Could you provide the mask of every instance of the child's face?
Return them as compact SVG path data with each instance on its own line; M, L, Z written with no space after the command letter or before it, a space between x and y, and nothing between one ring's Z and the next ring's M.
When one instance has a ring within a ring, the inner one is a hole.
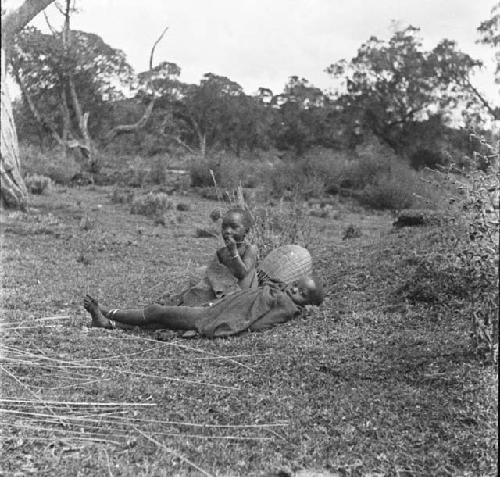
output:
M247 229L244 223L244 219L241 213L237 212L229 212L223 217L222 226L222 235L223 239L226 244L231 241L235 241L237 243L242 243L247 233Z
M316 288L316 284L312 278L302 278L297 282L291 285L288 289L288 293L290 297L291 297L295 304L302 306L311 304L311 300L310 295Z

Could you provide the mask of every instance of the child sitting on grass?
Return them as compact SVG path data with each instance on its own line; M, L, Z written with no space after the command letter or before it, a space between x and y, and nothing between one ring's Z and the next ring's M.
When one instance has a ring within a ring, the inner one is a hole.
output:
M245 209L236 207L228 210L224 215L222 220L221 233L226 246L217 250L216 255L207 268L203 280L168 301L168 305L179 305L196 306L212 302L234 291L256 288L258 284L256 271L257 247L246 242L245 239L253 224L250 214Z
M304 305L320 305L324 297L322 282L317 276L302 277L290 285L270 282L259 288L242 290L231 293L210 307L168 306L153 304L143 309L108 309L98 305L97 301L88 295L84 299L84 308L91 314L92 326L106 328L114 328L114 322L132 326L164 328L165 329L190 331L209 338L232 336L248 330L253 331L263 330L288 321L300 314Z

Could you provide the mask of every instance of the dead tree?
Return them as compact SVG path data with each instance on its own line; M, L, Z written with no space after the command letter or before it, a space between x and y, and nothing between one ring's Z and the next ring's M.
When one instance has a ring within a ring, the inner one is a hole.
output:
M46 131L48 131L57 144L62 147L64 151L70 150L78 153L79 158L83 157L90 172L97 172L99 165L95 144L88 130L89 112L84 112L80 102L72 71L65 71L61 73L66 87L61 90L61 103L63 122L62 134L58 132L55 125L41 114L27 89L24 85L20 72L15 70L14 73L24 98L33 116ZM105 143L112 141L115 137L122 134L131 133L144 128L150 117L156 100L154 88L151 99L145 109L141 118L136 122L132 124L116 125L104 138ZM66 0L66 8L62 12L65 18L62 38L64 53L68 54L71 42L71 30L70 26L71 0ZM168 28L167 26L154 43L149 57L149 69L153 69L154 50L165 34ZM70 124L68 104L71 104L76 120L77 126L76 130L72 130ZM48 24L53 34L57 34L52 27Z

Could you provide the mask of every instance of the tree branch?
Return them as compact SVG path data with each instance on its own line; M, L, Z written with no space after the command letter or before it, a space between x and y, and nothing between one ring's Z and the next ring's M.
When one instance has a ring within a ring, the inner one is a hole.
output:
M171 139L177 143L177 144L186 149L189 153L194 154L195 154L195 151L190 146L180 139L180 138L181 137L166 133L163 133L163 135L167 138Z
M19 8L5 16L1 23L2 29L2 43L4 48L11 43L15 35L21 31L34 17L54 1L55 0L26 0Z
M46 23L49 29L54 36L57 35L57 32L50 22L47 15L45 9L43 12Z
M118 135L129 133L133 132L140 129L144 127L151 115L155 102L155 98L153 98L147 107L143 115L137 122L132 124L115 126L106 136L105 141L106 143L111 141Z
M65 144L63 140L57 131L54 125L48 120L43 117L38 110L35 105L29 93L22 80L18 70L13 68L13 72L16 80L27 103L30 110L34 117L42 126L42 127L48 131L59 145L64 146Z
M399 119L390 122L386 124L387 127L391 127L396 125L405 123L408 119L413 117L415 113L416 113L424 109L425 109L426 106L421 106L419 107L413 108L411 109Z
M149 70L152 70L153 68L153 60L154 52L156 47L162 39L166 33L169 27L168 26L164 28L164 29L158 38L154 43L151 50L149 61Z
M68 140L66 140L60 136L55 127L52 123L41 115L21 79L18 71L14 70L14 75L29 108L34 117L44 129L48 131L56 142L61 146L65 148L75 149L78 148L87 159L90 152L88 146L72 138L69 129L68 131L69 135ZM85 114L82 119L86 128L86 122L88 118L88 114Z
M153 87L153 93L152 98L141 118L137 122L132 124L115 126L111 131L109 131L105 138L105 142L108 143L114 139L118 135L124 134L131 133L138 130L143 128L146 124L150 117L152 113L154 105L156 101L154 86ZM153 62L154 52L156 47L162 39L169 27L165 27L161 33L158 38L154 43L151 50L149 61L149 69L152 70L153 68Z
M473 86L468 78L465 78L466 85L468 86L480 101L483 105L494 118L496 120L500 120L500 108L493 108L490 104L477 89Z

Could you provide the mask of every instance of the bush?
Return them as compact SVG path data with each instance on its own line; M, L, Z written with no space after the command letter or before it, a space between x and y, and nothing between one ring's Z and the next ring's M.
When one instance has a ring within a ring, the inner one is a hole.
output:
M111 202L113 203L117 203L121 204L130 203L133 201L134 197L134 192L130 190L119 187L117 187L113 189L111 196Z
M413 168L418 170L426 167L434 169L437 166L442 164L445 162L443 157L440 151L423 148L418 149L410 155L410 163Z
M305 155L301 161L301 169L305 175L322 178L324 192L330 194L337 194L340 189L340 185L346 170L352 160L351 156L344 152L334 151L322 148L315 148Z
M302 198L320 197L326 194L338 194L342 189L361 190L370 187L366 192L369 197L369 201L380 204L379 208L391 208L395 202L401 202L403 207L411 203L409 194L401 198L403 190L396 190L397 183L401 178L402 170L408 179L410 175L409 166L390 149L373 140L369 143L357 148L355 155L320 148L316 148L297 161L290 160L281 163L267 175L267 181L268 187L275 196L282 197L293 192L302 196ZM397 175L394 181L390 180L393 175Z
M419 244L422 249L415 272L401 290L407 299L417 302L424 302L433 306L446 308L447 312L459 314L468 318L471 324L470 332L473 348L480 357L490 357L494 363L498 361L498 319L499 303L498 250L499 222L498 211L490 194L500 189L500 174L498 170L499 152L490 147L488 154L489 165L486 172L481 170L485 161L482 159L474 170L470 171L449 170L443 173L436 173L436 185L440 186L448 193L454 189L448 186L450 182L458 186L457 192L465 190L465 194L456 193L450 200L452 206L448 212L455 214L457 225L449 224L441 227L424 243Z
M31 194L40 195L49 192L52 186L53 182L51 178L44 176L39 175L35 174L31 176L28 176L25 180L26 185L28 190Z
M66 185L70 183L72 177L80 171L80 167L71 154L65 158L63 152L60 148L55 148L49 151L43 152L33 146L25 145L20 145L20 157L22 168L22 172L25 177L37 175L41 176L45 176L51 179L56 183Z
M137 197L133 200L131 208L131 213L153 217L158 217L163 215L166 210L172 208L172 204L166 194L162 192L157 193L151 192L145 195Z
M405 180L401 181L401 177L387 175L378 179L376 183L367 185L358 199L365 205L375 209L385 209L398 210L410 208L414 203L415 200L413 195L415 186L413 182Z
M283 197L289 192L299 187L298 181L298 177L300 177L300 170L297 164L292 162L288 163L280 162L267 176L265 182L265 186L274 197Z
M189 168L192 187L210 187L216 185L222 189L228 190L232 190L236 188L240 185L245 188L252 188L258 186L262 181L270 166L258 160L246 159L239 158L226 153L221 153L211 156L205 159L201 158L194 158L191 163Z
M191 187L209 187L214 186L214 179L210 171L212 171L215 176L215 171L217 171L218 165L215 160L206 160L202 158L197 158L192 161L189 168L191 183Z
M361 229L359 227L352 225L354 224L349 224L344 231L343 234L342 240L345 240L353 238L360 238L362 235Z
M162 185L166 184L167 180L167 172L165 160L161 157L157 156L153 161L151 168L149 172L149 182L156 185Z

